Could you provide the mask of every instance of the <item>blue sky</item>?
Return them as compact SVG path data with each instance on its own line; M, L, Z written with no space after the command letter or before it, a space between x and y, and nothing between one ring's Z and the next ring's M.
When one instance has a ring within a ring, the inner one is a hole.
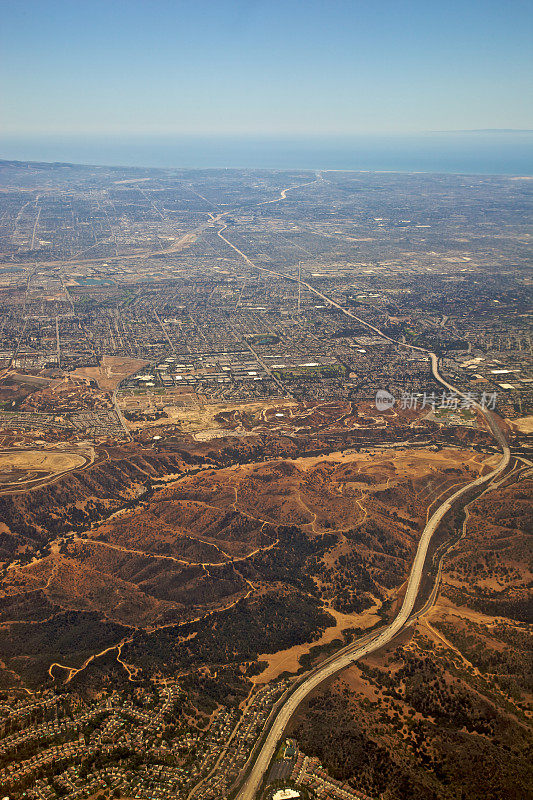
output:
M439 0L281 0L68 0L0 0L1 25L0 42L2 71L1 128L4 134L73 133L147 134L158 133L318 134L386 133L489 128L533 128L532 66L533 3L520 0Z

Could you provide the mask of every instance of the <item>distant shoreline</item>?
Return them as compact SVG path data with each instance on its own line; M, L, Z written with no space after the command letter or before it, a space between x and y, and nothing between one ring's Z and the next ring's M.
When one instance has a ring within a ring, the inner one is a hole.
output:
M528 131L494 132L461 132L389 136L326 137L290 137L128 136L61 136L17 137L0 135L0 158L7 160L130 168L161 169L213 169L326 171L335 172L489 175L506 175L512 177L529 177L533 175L533 133Z

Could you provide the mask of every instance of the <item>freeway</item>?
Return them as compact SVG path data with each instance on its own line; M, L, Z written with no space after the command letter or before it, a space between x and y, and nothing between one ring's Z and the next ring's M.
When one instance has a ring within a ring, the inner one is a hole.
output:
M328 659L311 672L289 695L278 711L240 791L236 800L252 800L256 797L284 730L301 702L322 682L355 661L379 649L394 639L407 624L415 606L419 591L426 557L432 537L444 517L460 499L476 488L490 482L507 468L511 455L506 439L495 418L484 406L474 402L470 403L483 418L502 450L502 456L498 464L491 472L479 477L454 493L440 505L427 522L420 539L400 611L390 624L375 634L344 649ZM427 349L395 340L375 326L360 318L306 282L256 265L218 231L218 235L225 241L251 265L257 269L298 283L346 315L354 319L393 344L423 353L430 359L432 376L444 387L463 399L466 395L444 379L439 372L437 355Z
M311 674L289 697L279 711L250 772L249 776L238 796L238 800L253 800L262 782L263 778L276 751L277 744L296 709L309 693L325 680L357 660L381 648L397 636L406 624L415 606L422 577L423 569L431 539L442 519L459 499L476 487L491 481L505 469L509 462L510 453L507 447L495 469L458 490L439 506L427 523L421 536L409 578L407 587L401 609L390 625L362 645L358 644L345 649L327 661Z
M531 469L527 466L521 467L515 466L509 471L501 479L496 481L493 479L483 491L464 507L465 512L465 516L460 537L450 543L445 543L434 555L434 561L438 566L432 590L424 606L411 615L408 624L412 625L421 617L425 615L435 603L440 585L444 560L450 551L456 548L458 543L466 534L466 530L469 517L469 509L472 504L481 497L497 488L512 478L514 482L521 475L527 476Z

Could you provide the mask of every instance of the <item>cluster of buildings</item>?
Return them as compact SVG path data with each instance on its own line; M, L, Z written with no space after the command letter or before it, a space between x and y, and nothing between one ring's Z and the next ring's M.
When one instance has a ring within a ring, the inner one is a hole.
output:
M249 758L252 749L269 716L273 706L289 685L285 680L260 688L239 708L219 708L212 716L206 729L184 724L178 709L185 696L177 683L167 681L153 686L150 693L139 691L129 698L115 691L89 703L77 695L63 695L48 691L37 699L7 703L0 707L0 765L0 787L6 794L33 800L55 800L60 796L70 800L83 800L102 790L121 796L151 800L192 797L202 799L225 797Z
M81 411L77 414L59 415L21 411L0 411L0 431L18 432L32 435L34 439L49 438L54 434L53 439L62 438L70 441L83 440L88 437L98 440L115 439L123 439L127 435L117 411L113 408L103 408L96 411Z
M244 705L243 710L229 717L223 712L218 715L202 745L204 752L202 760L192 766L190 779L187 785L190 789L197 786L190 798L197 800L218 800L225 797L249 758L252 749L268 718L273 706L289 685L287 681L279 681L259 689Z
M446 358L444 368L467 391L482 393L496 392L498 409L502 415L512 418L527 415L533 407L533 351L530 341L519 340L524 346L518 349L516 339L508 339L507 345L517 348L501 352L492 350L485 351L475 347L468 353Z
M307 787L313 791L315 797L325 800L371 800L367 795L359 791L354 790L348 783L334 779L323 768L318 758L310 757L298 752L290 777L295 784Z

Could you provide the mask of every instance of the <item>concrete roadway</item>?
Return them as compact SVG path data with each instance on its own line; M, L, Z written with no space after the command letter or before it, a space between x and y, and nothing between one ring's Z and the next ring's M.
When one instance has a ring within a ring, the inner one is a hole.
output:
M391 624L365 644L343 652L327 662L317 670L293 692L280 710L258 755L248 778L238 796L238 800L253 800L262 782L264 776L275 753L277 745L287 725L297 708L309 693L326 679L362 657L379 649L390 642L404 627L413 611L418 594L422 577L423 569L431 539L442 519L458 499L474 488L490 481L504 470L509 462L510 453L508 448L496 468L486 475L480 477L457 491L436 510L426 525L420 539L401 609Z
M483 416L490 430L502 448L502 456L495 469L458 490L440 505L428 521L422 533L410 574L402 606L392 623L372 637L364 637L364 641L344 649L328 659L311 673L289 696L278 712L245 782L237 796L237 800L252 800L256 797L285 728L298 707L308 694L326 679L361 658L379 649L390 642L403 629L412 613L417 599L428 549L432 537L443 518L452 508L457 501L471 490L492 480L506 469L510 460L510 451L504 436L495 419L488 410L474 402L473 406ZM380 329L357 317L306 282L300 281L303 286L337 308L343 313L361 323L382 337L398 345L427 354L430 358L432 374L438 382L450 391L461 397L465 395L444 379L438 371L438 359L435 353L413 345L402 344L383 333ZM278 273L273 273L281 277L289 277Z

